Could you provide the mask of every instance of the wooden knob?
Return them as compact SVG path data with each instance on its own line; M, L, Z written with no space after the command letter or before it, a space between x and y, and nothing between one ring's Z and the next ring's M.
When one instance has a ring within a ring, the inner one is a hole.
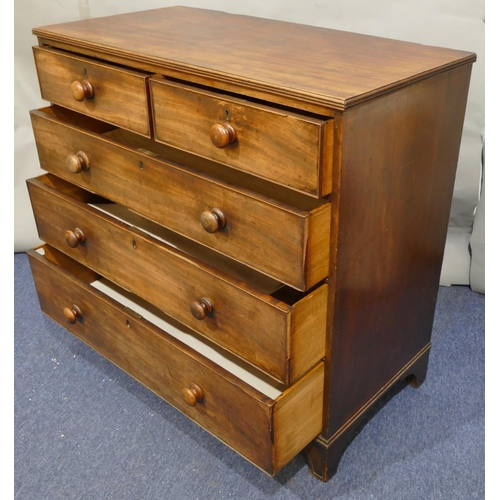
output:
M82 317L82 312L80 308L76 305L74 304L70 307L72 308L66 307L63 311L64 315L68 322L72 324L76 323L76 321L78 317Z
M197 301L193 302L190 306L190 310L192 314L196 319L201 320L205 318L207 313L211 313L214 309L212 302L208 299L204 297Z
M66 165L69 170L73 173L78 173L82 170L89 170L90 166L90 161L87 155L84 152L80 151L75 154L71 154L67 157L66 161Z
M200 221L203 228L209 233L213 233L224 228L226 224L226 218L222 211L216 208L213 208L209 210L203 211L200 217Z
M70 247L75 248L81 243L85 242L85 236L82 230L76 227L73 231L68 229L65 233L65 238L67 243Z
M81 81L75 81L71 84L71 88L73 96L76 101L81 102L85 99L92 99L94 96L94 91L92 85L86 80Z
M209 134L212 142L216 147L220 148L224 148L236 140L236 132L234 128L230 123L227 122L222 124L214 124L210 129Z
M191 383L188 388L183 388L182 391L185 401L189 406L196 406L197 402L203 400L203 393L201 389L197 384Z

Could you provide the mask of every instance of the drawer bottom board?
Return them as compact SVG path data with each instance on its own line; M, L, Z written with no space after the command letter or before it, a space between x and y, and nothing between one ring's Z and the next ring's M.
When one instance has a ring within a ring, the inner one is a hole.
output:
M167 332L143 317L143 313L152 309L127 302L132 296L100 280L100 276L50 246L43 246L40 252L32 251L28 253L42 310L82 340L244 457L269 474L273 474L279 470L321 432L322 420L324 366L321 362L292 386L282 391L273 381L264 379L245 365L236 368L238 376L228 370L233 360L223 367L170 334L177 330L188 337L195 334L153 308L153 322L155 315ZM125 305L110 297L109 292L117 298L125 297ZM195 383L202 393L192 388ZM213 349L217 356L222 354Z

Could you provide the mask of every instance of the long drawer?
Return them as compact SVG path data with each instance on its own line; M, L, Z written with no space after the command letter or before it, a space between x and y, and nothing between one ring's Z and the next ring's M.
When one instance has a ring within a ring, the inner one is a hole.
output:
M52 49L34 47L33 49L42 98L50 102L55 103L96 118L103 119L109 122L148 137L151 136L147 87L147 79L149 74L119 67L78 56L66 54Z
M311 199L255 179L250 176L242 176L216 164L156 143L58 107L55 106L31 112L32 123L42 168L82 187L123 205L172 230L249 266L299 290L307 290L328 275L330 231L330 203ZM166 161L165 157L174 159L177 163ZM247 186L237 185L237 181Z
M231 367L236 363L221 358L226 369L208 358L216 356L209 349L205 355L179 341L184 337L191 337L179 324L168 324L168 319L159 311L150 308L125 292L109 285L96 274L48 245L37 250L28 252L41 307L44 312L86 343L253 463L270 474L277 472L313 439L321 432L324 377L324 364L320 363L284 393L270 382L247 371L245 366Z
M317 198L328 195L332 190L333 140L334 128L332 119L304 115L287 109L282 109L160 78L151 78L150 82L155 139L162 142L219 162Z
M324 356L326 323L327 284L322 284L306 294L294 290L176 235L114 204L104 203L96 196L48 173L40 178L27 181L39 235L41 239L154 305L188 326L286 384L298 379Z

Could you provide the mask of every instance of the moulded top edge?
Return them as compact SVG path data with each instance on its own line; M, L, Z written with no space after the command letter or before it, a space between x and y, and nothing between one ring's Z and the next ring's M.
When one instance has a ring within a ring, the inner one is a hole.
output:
M145 11L77 21L37 28L32 32L41 38L124 58L131 62L136 61L160 67L194 74L208 80L219 80L342 110L376 95L452 68L475 61L476 57L474 53L324 28L208 10L183 7L168 7Z

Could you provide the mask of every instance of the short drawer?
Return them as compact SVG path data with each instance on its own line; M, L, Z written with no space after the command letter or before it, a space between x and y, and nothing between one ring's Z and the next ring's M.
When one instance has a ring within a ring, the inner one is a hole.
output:
M329 202L312 199L234 171L228 175L227 168L162 145L59 107L55 106L31 112L32 121L41 167L73 183L123 205L172 230L299 290L307 290L328 275L331 211ZM223 214L223 222L219 222L219 214Z
M274 383L254 373L236 360L224 357L201 340L193 339L194 334L152 307L113 285L83 266L48 245L28 254L42 310L72 333L254 464L270 474L277 472L321 432L324 377L324 366L321 362L290 388L283 390Z
M159 78L152 78L150 82L155 138L159 141L216 161L317 198L327 196L332 190L333 136L333 120L314 117L270 106Z
M41 239L159 308L179 321L284 383L288 384L299 378L324 356L326 323L327 283L319 285L306 294L296 291L246 267L196 244L144 219L116 204L104 203L96 196L50 174L27 182L39 235Z
M149 74L122 68L84 58L66 54L50 49L35 47L33 49L42 98L48 101L105 121L132 131L149 138L151 134L147 90L147 80Z

